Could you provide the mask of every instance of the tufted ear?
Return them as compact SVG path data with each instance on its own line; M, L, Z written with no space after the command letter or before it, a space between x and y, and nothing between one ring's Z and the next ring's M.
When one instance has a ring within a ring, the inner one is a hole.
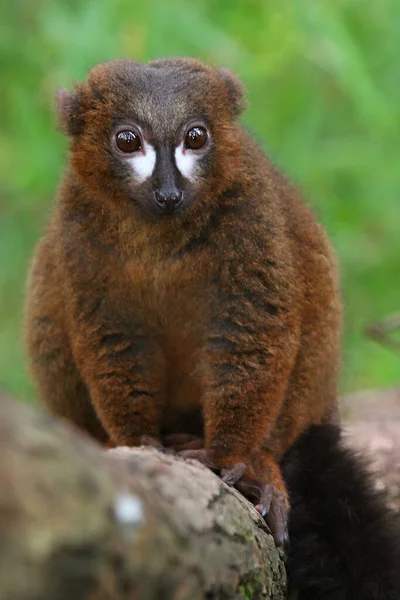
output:
M75 136L80 134L83 128L83 108L79 99L79 88L77 87L74 93L69 92L66 88L61 88L57 90L55 101L58 118L59 126L62 132L70 136Z
M217 71L219 76L223 83L228 95L228 99L231 105L231 111L234 116L240 115L245 109L247 104L245 96L245 88L238 78L233 72L226 68L219 68Z

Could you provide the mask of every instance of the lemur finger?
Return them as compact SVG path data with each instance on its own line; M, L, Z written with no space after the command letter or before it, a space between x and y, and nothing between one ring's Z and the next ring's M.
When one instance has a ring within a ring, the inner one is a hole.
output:
M204 449L204 442L202 439L198 438L199 439L194 439L185 443L178 445L174 447L175 452L179 452L187 450L193 450Z
M164 445L168 447L173 446L179 446L190 442L196 440L201 440L203 444L202 438L191 434L181 433L177 433L175 434L169 434L162 437L162 441Z
M238 463L230 468L226 468L221 470L221 477L223 482L230 486L234 486L243 476L247 470L247 465L244 463Z
M164 451L164 448L161 442L157 439L150 436L143 435L140 439L140 446L154 447L155 448L161 451Z
M255 506L256 510L265 518L269 514L271 506L272 499L274 494L274 487L269 483L261 486L261 493L258 502Z
M260 497L261 493L261 486L257 484L257 482L250 480L241 480L236 483L235 488L244 496L248 499L253 501L257 501Z
M285 501L283 495L278 492L274 494L272 498L269 512L265 520L270 528L277 546L282 546L286 544L288 540L288 521L287 519L288 509Z
M200 449L183 450L177 454L186 459L194 459L200 462L211 469L215 469L215 466L209 458L206 450L204 448Z

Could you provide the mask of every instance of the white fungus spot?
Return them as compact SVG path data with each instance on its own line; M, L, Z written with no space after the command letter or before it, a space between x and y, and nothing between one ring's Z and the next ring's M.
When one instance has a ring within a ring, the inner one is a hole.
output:
M128 162L138 178L143 181L151 176L154 170L156 162L156 152L153 146L147 142L143 141L143 152L138 152L128 159Z
M121 492L116 497L114 503L114 513L118 522L124 525L131 525L140 522L143 518L143 511L142 502L133 494L126 492Z

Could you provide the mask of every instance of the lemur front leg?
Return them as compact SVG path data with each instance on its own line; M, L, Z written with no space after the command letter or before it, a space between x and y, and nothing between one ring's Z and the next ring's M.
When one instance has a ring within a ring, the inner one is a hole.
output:
M253 501L257 509L266 519L278 545L284 544L287 539L287 514L289 506L288 497L279 466L280 457L274 456L268 449L266 444L281 412L290 375L295 361L298 345L296 325L275 314L263 316L265 324L262 329L259 323L246 322L230 310L222 319L218 319L218 327L209 338L210 374L208 387L203 400L203 407L205 431L205 447L201 449L187 450L182 453L186 458L196 458L220 472L223 480L229 485L233 485Z
M76 362L88 389L92 403L100 420L110 439L108 446L130 446L149 445L161 448L160 433L162 418L166 400L166 370L165 357L155 337L127 319L118 319L110 315L101 314L87 326L83 320L74 337L76 341L74 351Z

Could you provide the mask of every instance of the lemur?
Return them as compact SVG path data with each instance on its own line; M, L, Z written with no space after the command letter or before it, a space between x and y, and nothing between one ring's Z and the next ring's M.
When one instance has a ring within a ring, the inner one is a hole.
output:
M326 235L296 191L237 121L245 106L244 87L229 70L207 66L195 59L169 58L142 64L129 60L117 60L96 66L71 93L64 89L57 94L59 124L70 140L69 162L47 231L38 245L30 273L26 317L26 337L31 369L40 397L53 412L68 419L106 445L155 445L190 434L204 440L204 447L181 443L178 450L185 456L197 458L218 471L225 482L249 496L268 523L278 545L286 543L289 500L281 469L282 459L310 426L338 424L337 383L340 358L341 305L336 262Z

